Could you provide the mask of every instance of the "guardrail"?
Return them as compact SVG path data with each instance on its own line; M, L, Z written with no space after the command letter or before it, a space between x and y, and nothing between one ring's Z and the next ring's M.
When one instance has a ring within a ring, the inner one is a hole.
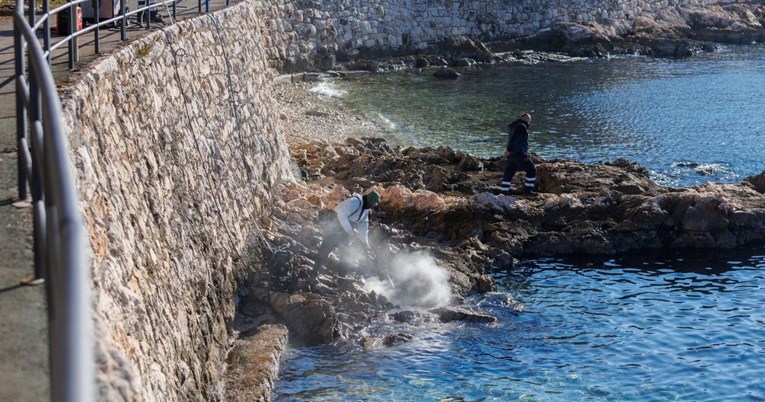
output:
M176 19L176 0L155 1L143 0L146 6L127 12L124 0L120 2L120 16L99 21L101 0L75 0L49 11L49 0L44 0L41 18L36 21L34 0L30 0L29 12L25 16L23 0L17 0L13 17L14 31L19 199L24 200L32 196L34 235L34 280L45 280L48 312L50 360L51 400L65 402L87 402L96 400L96 372L94 350L93 318L91 312L91 284L87 237L70 158L67 129L63 121L61 105L51 69L51 52L68 43L69 69L73 68L77 58L78 47L77 38L91 32L95 33L94 45L95 53L100 53L100 28L108 24L121 23L121 40L127 39L128 17L144 15L147 29L151 28L150 11L162 6L172 10L172 19ZM50 17L69 9L69 35L51 46ZM77 4L94 1L95 23L85 29L77 30L74 16ZM210 11L209 0L197 0L197 14ZM36 32L42 27L42 38L38 38Z
M52 399L58 401L92 401L96 399L93 325L91 313L90 266L88 258L86 233L69 157L68 136L63 121L60 101L47 59L32 28L34 16L31 12L29 24L25 19L22 0L18 0L13 17L14 25L18 155L19 171L19 198L27 199L27 184L32 194L34 233L35 277L43 277L46 281L49 330L51 391ZM24 67L24 49L30 66Z

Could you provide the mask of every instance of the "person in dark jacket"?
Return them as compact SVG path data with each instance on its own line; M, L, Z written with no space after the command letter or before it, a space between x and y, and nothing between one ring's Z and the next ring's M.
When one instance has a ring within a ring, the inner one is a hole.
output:
M524 170L526 174L523 191L524 195L535 195L534 190L536 182L536 167L529 157L528 142L528 130L531 120L531 115L528 113L523 113L516 120L509 124L509 138L504 156L507 160L502 182L501 187L501 193L508 196L511 185L512 178L519 169Z

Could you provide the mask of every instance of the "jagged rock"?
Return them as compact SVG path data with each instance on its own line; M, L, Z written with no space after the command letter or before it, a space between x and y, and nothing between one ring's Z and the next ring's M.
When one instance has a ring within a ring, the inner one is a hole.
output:
M763 224L760 215L765 207L763 195L744 185L730 185L704 188L703 192L713 192L700 198L698 189L668 189L651 181L645 168L623 159L607 163L587 164L558 159L547 161L537 158L539 196L535 199L501 196L475 189L496 189L501 179L501 165L495 160L477 158L485 170L462 172L459 163L465 156L447 148L431 149L408 148L398 153L393 149L375 153L380 144L368 145L354 144L354 156L342 158L342 169L352 172L382 162L393 167L407 160L408 166L394 175L387 171L367 176L369 181L378 185L384 200L380 210L395 224L415 234L440 241L455 241L477 236L491 248L519 255L552 255L560 253L612 253L643 248L672 247L731 247L765 236L754 229ZM747 224L736 223L745 215L755 219ZM513 188L521 188L522 175L517 176ZM701 199L717 199L715 206ZM704 236L697 235L701 231L711 231ZM421 182L424 177L429 177L429 183ZM505 255L503 262L513 261ZM737 205L732 210L725 205ZM494 263L485 260L487 267Z
M458 67L469 67L477 63L476 62L476 61L471 58L456 58L452 63L453 66Z
M477 171L483 169L483 163L475 157L471 155L466 155L459 161L459 166L462 171Z
M555 160L548 163L539 164L537 179L539 184L538 191L557 194L572 193L595 193L613 190L626 194L641 194L651 191L658 191L661 187L654 183L641 171L636 169L633 164L626 164L615 161L617 163L587 165L571 161L561 160Z
M425 58L419 57L417 58L416 58L414 66L416 68L421 68L429 66L430 64L429 60Z
M359 343L365 351L370 351L380 349L384 347L392 347L400 343L409 341L414 338L411 334L403 333L388 333L381 337L379 336L363 336Z
M754 187L754 189L760 193L765 193L765 172L755 176L748 177L745 181L746 182L751 183Z
M411 323L421 315L416 312L408 310L403 311L399 311L391 315L393 319L400 322L407 323Z
M662 58L682 58L689 57L701 50L698 45L696 46L687 40L666 39L658 39L652 46L652 56Z
M411 334L403 333L397 333L393 334L388 334L383 340L383 344L387 347L391 347L399 343L406 342L412 340L413 336Z
M490 275L482 275L477 277L477 281L476 286L479 292L484 293L494 291L498 290L497 289L496 285L493 279Z
M433 76L437 78L448 79L454 79L458 78L462 75L461 74L454 70L449 68L443 68L436 70L433 74Z
M226 388L231 391L227 393L227 400L234 401L252 401L269 400L274 385L278 376L280 358L287 345L288 337L288 329L283 325L264 325L258 328L257 333L251 337L237 339L226 357L226 362L228 366L228 374L226 378Z
M442 43L440 51L445 53L453 59L458 59L469 58L481 61L486 61L490 60L493 54L491 50L483 43L479 40L465 36L457 36L449 38Z
M298 340L307 344L329 343L333 340L337 324L337 319L333 306L318 295L309 293L299 294L290 294L279 292L270 292L261 290L259 293L261 298L266 300L274 310L278 314L283 318L292 335Z
M496 321L497 318L485 313L477 312L465 308L457 307L443 307L428 311L431 313L437 315L442 322L462 321L482 323L492 323Z

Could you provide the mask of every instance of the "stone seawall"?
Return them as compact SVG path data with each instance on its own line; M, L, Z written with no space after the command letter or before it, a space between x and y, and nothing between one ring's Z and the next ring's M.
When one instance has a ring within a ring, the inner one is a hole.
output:
M272 190L279 181L291 179L289 149L276 124L279 114L271 95L275 68L312 69L331 57L357 57L373 49L401 52L417 52L448 36L467 35L487 39L531 34L557 21L586 21L620 17L629 18L640 12L656 12L679 5L700 6L734 1L602 1L503 0L481 1L346 0L334 2L275 0L252 0L219 12L180 23L149 34L93 64L63 97L80 194L91 243L100 399L114 401L224 400L222 375L230 338L237 286L247 277L250 261L245 250L268 220Z
M268 67L258 28L261 23L248 2L211 15L184 22L146 36L96 63L64 97L64 107L71 133L71 145L92 252L94 307L97 320L97 351L101 400L185 401L190 400L221 400L223 361L229 346L236 288L247 275L245 246L268 212L273 184L290 177L288 147L274 124L278 114L270 97L272 72Z
M314 68L325 69L331 67L331 59L344 60L368 56L417 53L426 51L447 38L462 35L486 41L526 37L550 28L559 23L601 24L614 29L631 29L636 18L641 17L673 19L672 12L723 5L761 3L747 0L631 0L627 1L605 0L466 0L354 0L332 1L304 0L269 0L260 2L269 25L272 53L271 57L275 67L287 71L303 70Z

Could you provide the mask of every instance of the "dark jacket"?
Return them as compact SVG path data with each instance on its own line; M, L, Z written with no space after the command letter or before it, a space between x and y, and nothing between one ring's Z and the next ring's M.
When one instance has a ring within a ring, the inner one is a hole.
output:
M509 137L506 150L510 153L510 156L528 156L528 130L529 124L525 121L521 119L517 119L508 125L509 133Z

